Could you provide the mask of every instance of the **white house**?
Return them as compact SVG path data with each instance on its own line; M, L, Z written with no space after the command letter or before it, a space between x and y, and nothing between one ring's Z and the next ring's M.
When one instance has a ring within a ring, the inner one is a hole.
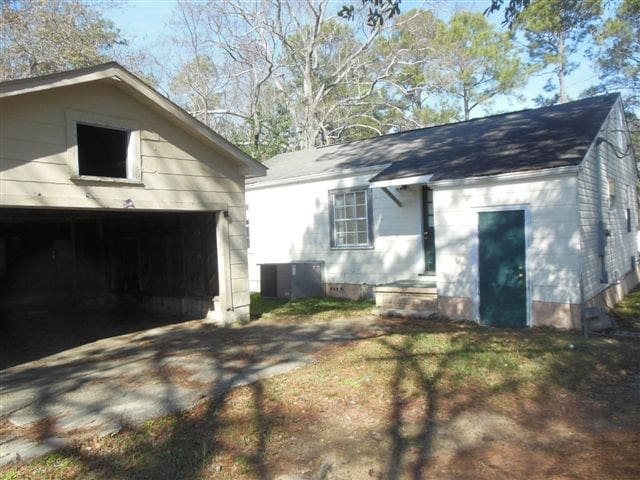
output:
M245 229L245 179L265 173L265 168L116 63L111 63L85 69L0 83L0 312L23 305L32 308L77 305L109 306L124 303L130 306L208 317L223 322L249 319L249 297Z
M639 282L636 236L638 225L637 192L638 175L619 94L611 94L563 104L388 135L371 139L279 155L265 162L269 174L247 181L248 228L250 232L249 273L251 290L260 291L260 266L313 261L320 270L326 294L353 297L375 295L381 307L434 310L451 317L471 319L493 325L580 328L587 307L610 305ZM295 282L295 266L286 281Z

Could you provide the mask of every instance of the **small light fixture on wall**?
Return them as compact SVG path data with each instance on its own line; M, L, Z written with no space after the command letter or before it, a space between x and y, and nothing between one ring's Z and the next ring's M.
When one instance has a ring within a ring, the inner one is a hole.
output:
M616 195L616 183L615 179L612 178L608 180L608 185L609 195L610 207L614 206Z

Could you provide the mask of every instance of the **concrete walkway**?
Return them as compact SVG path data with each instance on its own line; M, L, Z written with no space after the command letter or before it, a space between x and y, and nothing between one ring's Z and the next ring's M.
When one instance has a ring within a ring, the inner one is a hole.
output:
M293 324L262 320L241 327L219 328L197 320L101 340L48 357L0 371L0 465L32 458L62 447L71 439L108 435L119 431L126 424L138 425L148 419L192 407L200 400L211 397L220 391L290 371L313 360L313 355L324 346L374 335L380 329L372 318Z

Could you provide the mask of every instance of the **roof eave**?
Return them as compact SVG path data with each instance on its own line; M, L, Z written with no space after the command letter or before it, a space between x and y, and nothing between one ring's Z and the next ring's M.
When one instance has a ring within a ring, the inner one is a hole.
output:
M427 174L425 175L421 175L406 177L402 177L390 179L382 180L375 180L376 177L373 177L370 181L371 187L380 188L385 188L395 186L400 186L422 184L428 184L431 180L434 174Z
M308 183L312 182L323 181L339 178L356 177L362 175L370 175L375 173L379 173L382 169L386 168L391 164L388 163L369 167L339 170L334 170L301 176L293 177L289 177L273 180L268 179L253 183L245 183L246 190L256 190L264 188L268 188L293 184Z
M539 179L560 176L567 176L577 174L581 165L568 165L570 166L555 167L536 170L530 170L515 172L509 172L498 174L483 176L469 177L454 179L446 179L430 182L429 185L433 187L449 187L474 185L484 183L506 182Z

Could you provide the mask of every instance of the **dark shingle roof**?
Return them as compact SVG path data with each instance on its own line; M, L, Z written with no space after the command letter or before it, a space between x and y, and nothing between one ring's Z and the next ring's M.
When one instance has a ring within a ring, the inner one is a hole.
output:
M269 169L267 177L255 179L256 183L377 166L389 165L371 180L377 181L433 174L432 181L492 175L575 165L580 163L619 96L617 93L584 99L554 106L503 114L451 124L414 130L316 149L312 149L278 155L264 162Z

